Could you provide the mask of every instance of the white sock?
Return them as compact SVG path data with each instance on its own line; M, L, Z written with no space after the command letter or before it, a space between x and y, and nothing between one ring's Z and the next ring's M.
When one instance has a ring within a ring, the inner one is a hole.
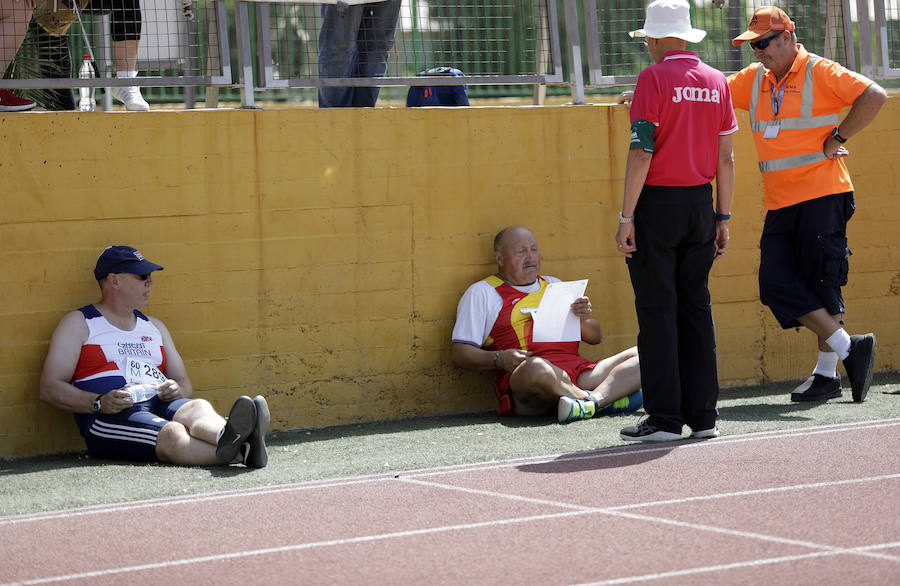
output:
M224 433L225 427L224 425L219 431L217 434L216 438L216 442L218 445L218 442Z
M836 378L837 374L836 371L837 363L839 358L836 352L824 352L820 350L818 353L818 360L815 368L812 374L819 374L819 375L831 378Z
M851 343L849 334L842 328L840 328L825 341L838 355L841 360L844 360L849 354L850 347Z
M119 70L116 72L117 78L133 78L137 77L137 70Z

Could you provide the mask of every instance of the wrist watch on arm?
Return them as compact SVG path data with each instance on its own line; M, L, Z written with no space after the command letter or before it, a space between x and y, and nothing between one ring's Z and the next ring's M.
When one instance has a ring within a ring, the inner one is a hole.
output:
M839 131L839 127L835 127L831 132L831 137L832 137L838 142L842 144L846 143L848 139L840 135Z
M101 399L102 395L98 395L91 405L91 412L94 414L100 414L102 406L101 405Z

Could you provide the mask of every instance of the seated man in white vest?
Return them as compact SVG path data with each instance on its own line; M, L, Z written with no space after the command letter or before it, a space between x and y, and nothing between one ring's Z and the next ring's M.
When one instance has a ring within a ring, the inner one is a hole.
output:
M540 251L532 231L520 226L511 226L498 233L494 241L494 251L498 269L497 273L471 285L460 300L452 336L451 355L454 364L468 370L494 370L494 390L499 403L498 415L541 416L556 409L558 421L562 423L589 418L597 414L609 414L635 411L642 405L637 349L632 347L600 361L592 361L578 355L579 342L534 342L532 338L532 312L538 306L548 284L560 279L540 275ZM571 310L580 320L582 341L592 344L600 343L602 337L600 324L593 318L590 300L582 296L572 304Z
M234 403L226 422L205 399L192 399L192 384L170 334L164 323L137 310L147 305L154 272L164 268L148 260L137 250L128 246L109 246L98 258L94 273L101 290L101 300L65 315L53 334L40 381L40 399L73 414L91 456L105 459L168 463L192 466L226 465L240 462L251 469L267 466L267 453L264 438L271 417L265 398L241 396Z

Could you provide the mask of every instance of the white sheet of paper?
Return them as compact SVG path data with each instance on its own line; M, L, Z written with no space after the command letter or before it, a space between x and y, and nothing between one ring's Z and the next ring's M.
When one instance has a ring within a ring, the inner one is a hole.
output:
M581 341L580 319L571 312L571 304L578 298L584 296L588 279L575 281L549 283L538 307L537 312L532 314L534 325L532 338L534 342L554 342Z

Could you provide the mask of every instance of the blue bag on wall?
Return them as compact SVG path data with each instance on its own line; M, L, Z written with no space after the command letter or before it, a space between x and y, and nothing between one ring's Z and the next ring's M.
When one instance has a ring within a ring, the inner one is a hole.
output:
M468 106L467 85L454 85L446 86L442 85L432 86L411 86L408 91L406 107L435 106ZM445 67L439 67L420 72L417 76L464 76L463 72L455 68Z

